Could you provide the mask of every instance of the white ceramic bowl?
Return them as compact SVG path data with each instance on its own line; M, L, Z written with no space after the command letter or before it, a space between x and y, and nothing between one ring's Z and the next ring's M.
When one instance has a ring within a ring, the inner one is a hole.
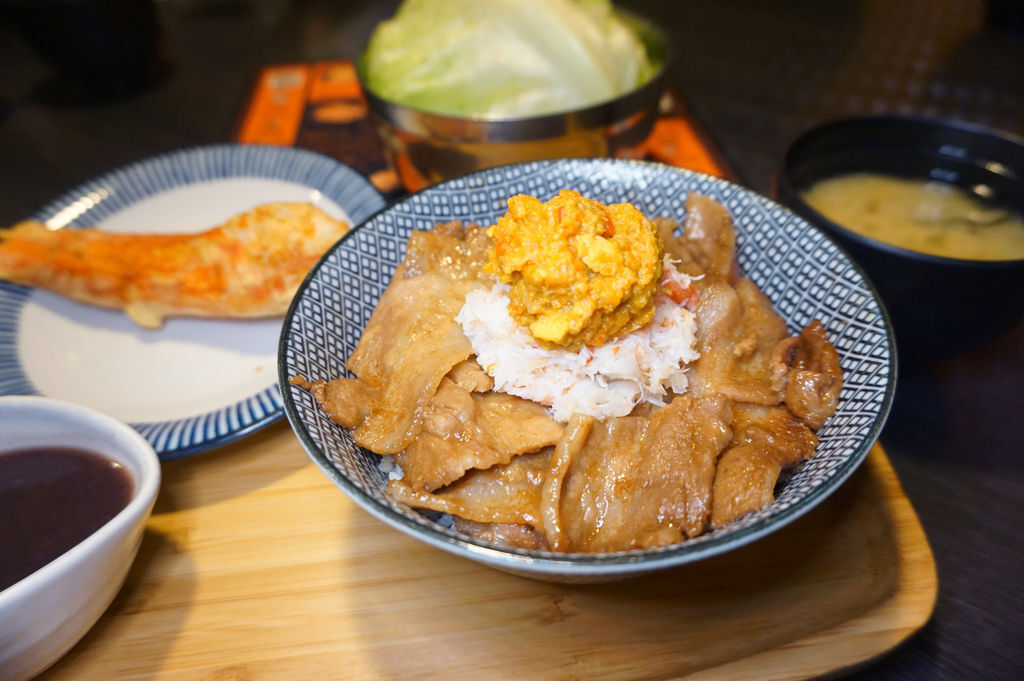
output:
M51 446L65 446L94 451L120 463L133 480L133 492L128 505L92 535L31 575L0 592L0 675L6 681L20 681L33 677L61 657L89 630L117 594L140 546L145 526L160 485L160 463L151 445L130 426L85 407L43 397L0 397L0 452Z

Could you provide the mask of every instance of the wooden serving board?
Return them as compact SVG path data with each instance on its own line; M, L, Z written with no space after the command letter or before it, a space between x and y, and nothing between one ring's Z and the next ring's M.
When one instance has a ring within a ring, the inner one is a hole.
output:
M610 584L571 586L541 582L501 572L427 546L380 522L352 503L311 463L286 423L278 423L262 432L214 452L165 464L163 487L137 559L118 598L87 636L40 679L239 681L335 679L669 679L803 679L864 662L897 644L928 621L937 593L935 565L923 530L882 449L876 446L861 469L840 490L805 517L761 541L717 558L650 576Z

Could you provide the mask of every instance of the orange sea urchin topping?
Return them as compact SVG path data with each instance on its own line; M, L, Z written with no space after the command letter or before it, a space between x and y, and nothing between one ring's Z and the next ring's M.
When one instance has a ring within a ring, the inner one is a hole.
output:
M654 224L630 203L605 205L565 189L545 204L531 196L518 195L508 200L509 209L488 232L494 243L485 271L498 275L500 281L510 286L509 314L542 344L575 350L587 345L596 346L641 327L652 319L662 269L663 247Z

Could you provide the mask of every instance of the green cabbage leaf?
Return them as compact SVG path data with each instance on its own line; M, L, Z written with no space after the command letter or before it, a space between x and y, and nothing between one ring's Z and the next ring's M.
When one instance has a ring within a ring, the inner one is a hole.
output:
M470 116L503 117L537 115L568 110L603 102L635 89L653 76L659 65L652 62L644 43L628 21L616 13L609 0L406 0L392 18L377 25L360 63L367 88L382 98L433 113Z

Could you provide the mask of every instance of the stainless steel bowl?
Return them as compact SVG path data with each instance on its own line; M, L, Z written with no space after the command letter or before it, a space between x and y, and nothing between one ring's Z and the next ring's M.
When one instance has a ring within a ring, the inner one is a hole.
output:
M385 150L406 189L416 191L431 184L482 169L517 162L557 158L594 157L637 158L658 116L659 102L664 92L670 54L668 41L664 33L648 22L629 14L629 20L652 56L661 64L659 71L643 85L614 99L575 110L529 117L462 117L431 113L381 98L366 86L363 61L358 62L357 71Z

